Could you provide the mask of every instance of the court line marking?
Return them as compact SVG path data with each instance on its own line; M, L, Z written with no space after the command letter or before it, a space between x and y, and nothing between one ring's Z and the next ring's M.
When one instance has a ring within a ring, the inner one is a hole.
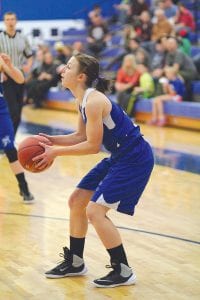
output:
M171 235L160 233L149 231L146 230L133 228L121 226L115 226L119 229L123 229L124 230L137 232L152 235L167 238L178 240L189 243L200 245L200 241L196 241ZM0 212L0 214L5 215L10 215L28 217L37 218L54 220L67 221L69 221L69 219L60 217L55 217L38 215L17 213L7 212Z

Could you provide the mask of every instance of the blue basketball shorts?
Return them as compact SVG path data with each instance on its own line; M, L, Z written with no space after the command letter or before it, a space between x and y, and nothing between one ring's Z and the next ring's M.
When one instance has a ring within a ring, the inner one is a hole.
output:
M14 148L14 131L12 121L10 117L9 113L7 109L5 109L4 112L0 112L0 149L6 150L10 150Z
M107 207L129 215L133 215L135 207L139 200L146 186L152 171L154 163L154 160L152 150L149 144L142 138L141 138L138 144L118 158L114 160L112 156L104 159L93 168L89 172L79 183L76 187L94 191L91 201L98 203Z

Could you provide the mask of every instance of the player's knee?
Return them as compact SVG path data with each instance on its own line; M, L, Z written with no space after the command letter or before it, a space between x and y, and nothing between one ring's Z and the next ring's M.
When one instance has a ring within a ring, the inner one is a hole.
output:
M12 163L18 160L17 156L17 152L16 148L12 148L14 149L6 149L4 150L9 162Z
M86 214L89 221L93 224L97 222L99 222L97 221L101 218L101 214L99 214L99 211L95 209L96 208L90 205L86 208Z
M71 211L72 210L77 210L82 208L82 203L81 203L78 191L74 191L69 198L68 205Z

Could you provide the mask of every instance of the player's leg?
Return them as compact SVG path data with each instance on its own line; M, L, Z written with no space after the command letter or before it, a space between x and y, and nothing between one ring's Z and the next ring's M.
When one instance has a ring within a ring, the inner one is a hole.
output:
M11 169L15 176L17 180L19 188L20 194L23 198L24 203L29 204L35 202L34 197L31 193L29 189L28 184L25 178L25 175L23 169L20 164L17 158L17 151L15 147L11 149L6 149L4 150L7 157L9 161Z
M19 187L21 197L22 195L23 197L24 203L31 203L35 200L34 199L33 195L30 193L27 182L25 178L24 171L20 164L19 164L17 156L17 151L14 145L14 132L12 122L9 113L5 111L1 116L1 122L2 126L0 126L0 146L4 151L7 157L10 164L11 169L17 180Z
M23 101L23 85L19 85L12 80L13 79L8 79L7 81L3 82L4 92L4 96L7 102L9 109L10 114L14 129L14 136L16 133L21 120L21 113ZM18 98L21 97L20 99Z
M151 174L154 162L152 151L148 143L141 137L137 145L133 146L130 150L117 161L115 161L109 171L96 190L87 208L87 214L88 218L95 228L98 234L110 256L111 266L114 269L110 273L103 277L95 280L94 283L97 287L114 287L120 285L127 285L134 284L136 280L136 276L131 268L129 267L124 249L119 232L111 221L106 215L109 209L114 209L122 213L133 215L135 207L143 192Z
M86 209L87 205L91 198L94 192L93 191L77 188L72 194L69 199L70 215L70 245L69 249L66 247L62 248L64 253L60 255L63 256L64 260L54 268L49 271L45 273L46 277L51 278L58 278L70 276L76 276L83 275L88 271L84 263L83 256L85 241L85 237L87 232L88 224L88 220L86 214Z
M157 100L159 97L158 95L156 98L155 96L152 100L152 108L151 119L148 121L147 122L148 125L156 125L158 118L158 113L157 104Z
M110 219L106 215L107 211L108 213L109 208L102 205L97 204L93 202L89 202L87 209L87 215L89 220L94 227L98 235L106 249L110 257L111 266L107 266L114 270L110 272L105 276L95 280L94 281L95 286L100 287L113 287L121 285L129 285L134 284L136 280L136 276L132 269L129 267L125 251L122 242L120 235L117 229Z
M157 96L156 103L157 107L158 119L157 125L160 126L164 126L166 123L166 118L164 112L164 102L166 101L170 101L172 96L171 96L167 94L166 95L162 95L158 97Z
M69 249L66 247L63 248L64 252L64 261L56 267L45 273L46 277L51 278L57 278L70 276L83 275L87 272L83 259L83 254L85 242L85 237L87 232L88 222L86 214L86 208L94 193L94 192L99 184L106 175L110 166L109 159L103 159L100 163L95 166L80 182L77 187L77 188L72 194L69 199L70 215L70 245Z

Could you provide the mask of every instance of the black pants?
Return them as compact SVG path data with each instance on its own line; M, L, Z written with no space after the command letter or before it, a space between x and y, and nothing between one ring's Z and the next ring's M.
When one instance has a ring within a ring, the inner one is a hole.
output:
M33 79L31 81L26 84L27 98L29 99L33 99L33 101L36 107L40 107L42 106L42 102L45 98L45 96L49 89L53 86L52 81L47 80L43 80Z
M12 80L13 79L8 78L7 80L3 82L3 84L4 96L7 102L9 109L10 114L13 124L14 130L14 134L16 134L17 130L21 120L21 114L23 105L24 85L25 84L19 84Z

